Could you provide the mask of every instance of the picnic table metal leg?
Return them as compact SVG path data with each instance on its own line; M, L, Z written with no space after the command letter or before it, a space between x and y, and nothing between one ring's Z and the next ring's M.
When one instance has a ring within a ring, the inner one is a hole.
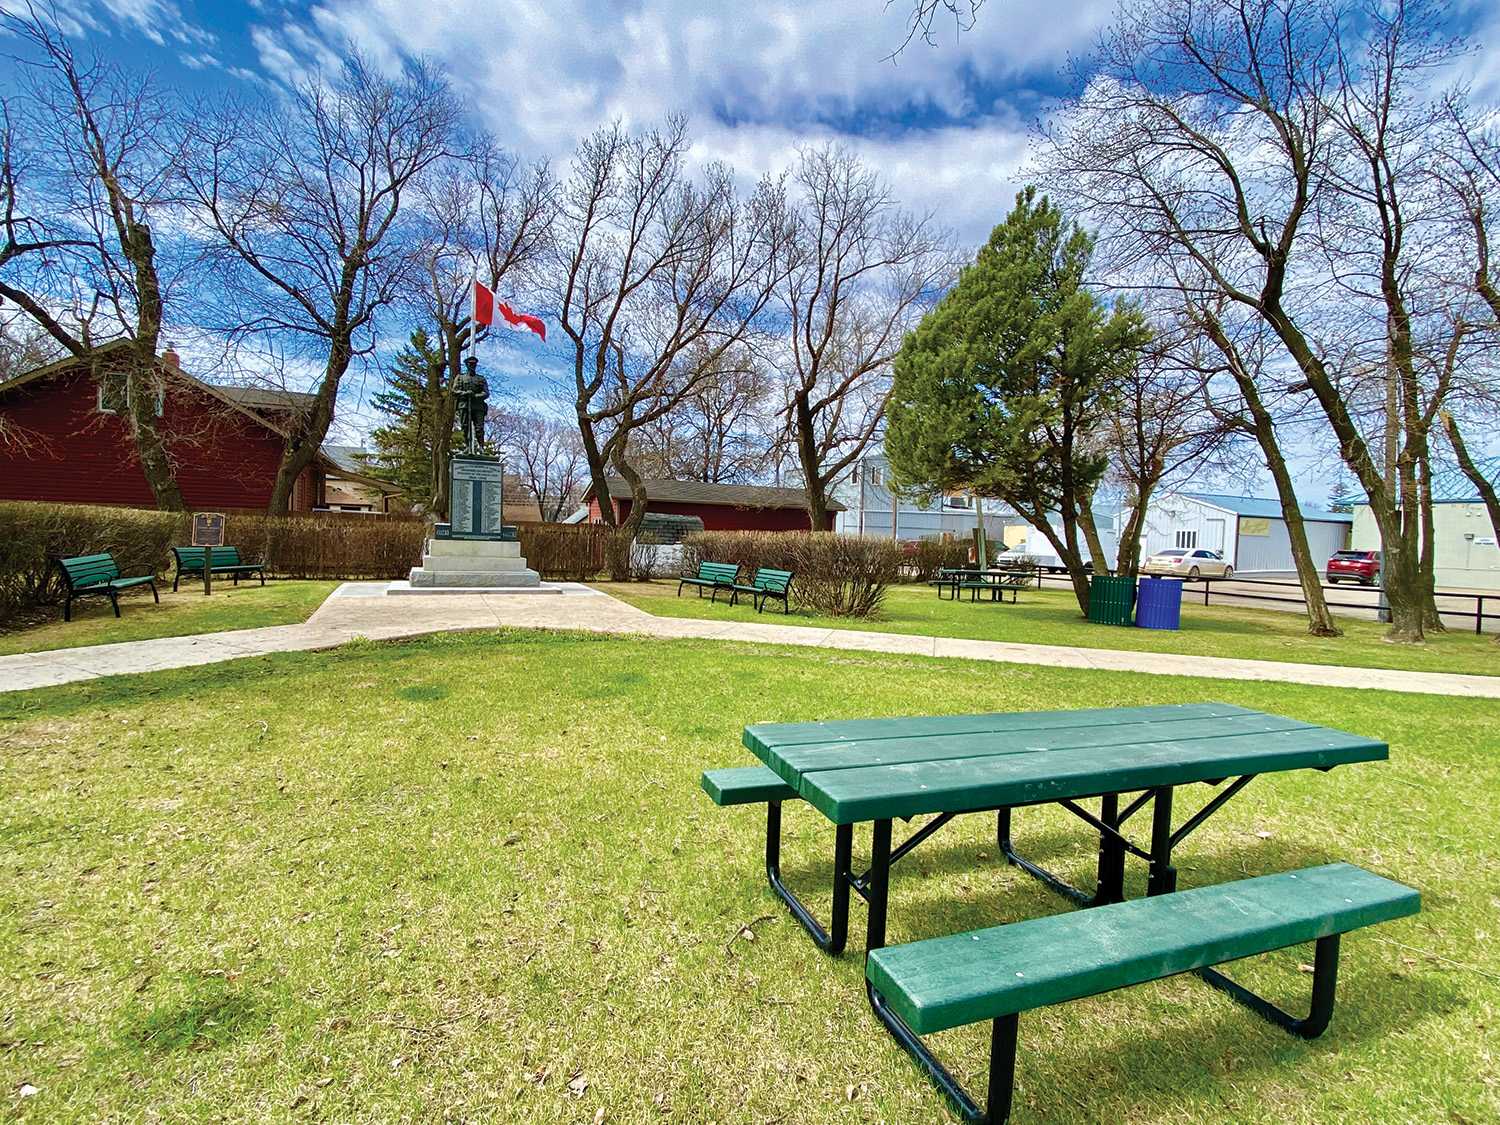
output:
M1013 1089L1018 1017L1013 1015L993 1020L987 1108L982 1109L911 1029L889 1007L867 978L866 995L872 1010L885 1029L913 1059L949 1102L961 1119L973 1125L1004 1122L1009 1115ZM886 819L873 822L871 867L862 881L862 892L869 903L869 923L867 929L867 953L885 946L891 857L891 821Z
M1334 1008L1340 947L1338 933L1316 940L1311 1003L1308 1017L1295 1017L1211 967L1196 971L1204 981L1270 1022L1304 1039L1315 1039L1327 1029Z
M1123 901L1126 851L1119 839L1106 832L1101 832L1097 874L1097 889L1093 899L1095 906ZM1119 794L1108 794L1101 798L1100 820L1111 829L1119 831Z
M766 871L771 887L819 948L830 955L837 955L845 949L847 941L853 825L836 825L831 923L826 932L810 912L782 880L780 868L781 820L781 802L772 801L767 804L767 830L765 852Z
M1153 801L1152 839L1150 850L1151 856L1147 895L1171 893L1176 889L1176 870L1171 864L1171 852L1174 841L1171 827L1173 792L1172 786L1156 789Z

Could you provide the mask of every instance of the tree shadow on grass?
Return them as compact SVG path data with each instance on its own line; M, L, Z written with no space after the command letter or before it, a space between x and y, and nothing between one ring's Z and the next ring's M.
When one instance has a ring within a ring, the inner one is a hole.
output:
M120 1033L121 1040L134 1048L158 1052L211 1049L259 1032L268 1022L269 1017L249 994L215 978L197 977L190 983L187 996L159 1004L138 1017L128 1017Z

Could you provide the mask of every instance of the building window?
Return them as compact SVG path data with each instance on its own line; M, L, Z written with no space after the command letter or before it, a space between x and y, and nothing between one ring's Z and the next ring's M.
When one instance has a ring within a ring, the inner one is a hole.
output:
M1196 548L1197 542L1197 530L1177 530L1175 533L1175 548L1188 550Z
M96 385L96 410L101 413L114 414L128 413L131 400L131 383L128 378L100 380ZM164 412L165 387L159 383L155 386L155 415L160 418Z
M880 487L883 483L883 473L881 468L876 465L868 465L866 468L866 484L873 487Z
M972 500L970 497L961 495L951 495L944 498L944 506L948 508L957 509L968 510L972 508Z

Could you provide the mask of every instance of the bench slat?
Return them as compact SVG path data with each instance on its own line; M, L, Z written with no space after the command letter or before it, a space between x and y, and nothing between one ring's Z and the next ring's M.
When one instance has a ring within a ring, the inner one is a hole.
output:
M942 811L955 812L1028 804L1102 793L1114 793L1297 768L1322 768L1389 757L1386 743L1327 728L1315 728L1204 739L1180 739L1132 746L1126 755L1113 747L1061 749L1042 755L1024 753L812 772L801 776L798 788L802 796L837 824Z
M727 768L704 771L701 780L702 788L716 804L723 806L793 800L797 793L766 767L761 766Z
M1125 723L1100 727L1066 727L1018 732L943 735L907 740L878 739L795 746L769 750L765 762L779 772L856 768L1011 753L1132 746L1155 742L1316 729L1314 724L1273 715L1253 714L1164 722Z
M1065 727L1100 727L1126 723L1168 721L1262 714L1244 707L1219 703L1200 703L1093 709L1014 712L790 723L760 723L745 727L742 743L760 756L778 747L884 739L925 738L940 735L977 733L984 734L1044 730Z
M1173 893L876 950L867 957L867 978L914 1033L921 1035L1092 995L1258 954L1419 912L1419 892L1350 864L1336 864Z

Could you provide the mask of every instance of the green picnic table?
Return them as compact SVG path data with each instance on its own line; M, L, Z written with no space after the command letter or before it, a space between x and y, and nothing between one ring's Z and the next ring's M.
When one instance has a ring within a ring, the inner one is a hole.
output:
M769 884L819 948L837 955L847 944L850 891L866 900L867 997L876 1015L968 1121L1000 1121L1009 1112L1017 1011L1189 970L1286 1030L1309 1038L1322 1032L1332 1008L1339 933L1417 910L1416 892L1345 864L1178 893L1173 850L1260 774L1384 760L1387 744L1367 737L1229 704L1203 703L1124 708L751 725L742 740L764 766L705 772L702 786L718 804L767 803L765 863ZM1053 917L885 949L891 867L954 818L967 813L995 813L999 846L1006 860L1086 909L1062 945ZM1019 854L1011 841L1013 809L1057 803L1099 834L1097 877L1093 890L1078 889ZM781 878L782 805L800 798L835 825L831 922L826 930ZM1295 1019L1209 966L1314 938L1319 942L1312 1015ZM919 1034L993 1016L989 1110L981 1110L921 1042ZM1033 978L1049 972L1058 978L1043 989L994 971L994 949L1038 950ZM1124 902L1124 872L1129 856L1148 864L1147 899ZM1176 790L1201 784L1216 791L1185 819L1173 820ZM870 869L857 874L851 860L855 825L871 824ZM893 847L892 821L931 818ZM1133 840L1126 826L1149 806L1150 830Z

